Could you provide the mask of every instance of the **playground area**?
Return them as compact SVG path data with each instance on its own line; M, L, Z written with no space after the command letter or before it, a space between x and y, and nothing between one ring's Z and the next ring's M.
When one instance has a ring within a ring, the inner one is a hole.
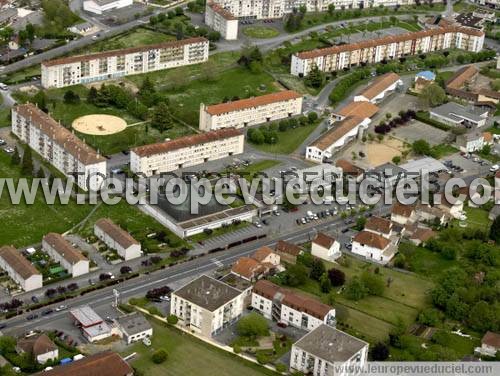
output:
M72 124L73 129L79 132L84 134L102 136L115 134L123 131L127 126L126 121L119 117L110 115L98 114L88 115L80 117L74 120Z
M389 137L387 137L381 142L374 141L367 144L365 148L368 162L371 167L375 167L388 162L392 161L393 157L402 155L402 151L406 148L403 142L397 139Z

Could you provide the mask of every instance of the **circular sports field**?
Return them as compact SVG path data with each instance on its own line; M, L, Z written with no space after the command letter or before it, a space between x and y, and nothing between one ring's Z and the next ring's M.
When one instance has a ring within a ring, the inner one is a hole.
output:
M99 114L92 115L88 115L75 119L72 124L73 129L79 132L84 134L95 135L110 135L118 133L122 131L126 128L127 124L122 118L116 116Z
M278 36L280 33L278 30L272 27L266 26L256 25L254 26L250 26L243 29L243 34L249 37L254 38L262 39L271 38Z

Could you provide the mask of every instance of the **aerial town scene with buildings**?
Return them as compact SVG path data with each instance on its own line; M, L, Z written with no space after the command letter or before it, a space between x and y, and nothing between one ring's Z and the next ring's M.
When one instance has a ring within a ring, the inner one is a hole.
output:
M0 341L0 376L25 375L63 376L228 376L287 375L300 376L500 374L500 57L500 0L489 0L0 0ZM418 370L405 373L369 368L379 364L473 364L464 372ZM380 196L394 200L370 200Z

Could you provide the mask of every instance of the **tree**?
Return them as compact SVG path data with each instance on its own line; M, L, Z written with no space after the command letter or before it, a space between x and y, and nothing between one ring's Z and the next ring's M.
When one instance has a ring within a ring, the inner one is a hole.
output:
M368 271L364 271L361 276L361 281L364 286L369 294L372 295L380 296L383 294L385 286L384 282L381 277Z
M363 216L359 216L356 221L356 224L355 229L358 231L362 231L364 229L366 222L366 217Z
M438 85L434 83L425 87L420 94L420 98L422 102L425 107L433 107L441 105L447 101L447 96L445 90Z
M489 330L494 330L495 323L498 323L498 316L495 315L495 311L486 301L480 301L474 305L470 311L468 321L469 325L475 330L482 332ZM495 329L498 330L498 327Z
M12 154L11 161L11 165L19 165L21 162L21 158L19 154L19 151L16 145L14 148L14 153Z
M308 275L306 267L300 264L289 265L282 279L284 284L289 286L294 287L302 285L306 282Z
M389 356L389 348L384 343L380 342L377 342L373 347L371 351L371 356L374 361L382 361L386 360Z
M316 112L312 111L313 112L309 112L307 116L308 122L312 124L313 123L318 120L318 114Z
M310 278L319 281L321 277L325 272L325 268L324 264L322 260L318 258L314 258L312 262L310 274Z
M368 291L359 277L356 276L351 279L351 281L346 285L345 290L345 294L348 299L357 301L367 296L368 292Z
M91 87L87 95L87 102L91 104L96 104L98 100L98 92L96 88L95 87Z
M331 282L332 286L342 286L345 282L345 273L342 271L338 269L333 268L328 271L328 276Z
M248 132L248 138L250 142L255 144L258 145L262 144L265 142L265 138L263 134L260 129L250 129Z
M332 285L327 273L323 273L319 280L321 293L322 292L325 293L329 293L332 288Z
M442 313L438 310L434 308L425 308L418 316L417 321L422 324L425 325L432 326L436 326L441 322L442 318Z
M216 42L220 40L221 39L221 35L220 32L216 31L210 31L208 34L208 38L210 42Z
M430 144L425 140L421 139L415 141L412 145L412 149L415 154L422 155L428 155L430 154L431 150Z
M155 128L159 131L162 132L172 127L172 119L168 107L165 103L161 103L154 108L151 122L151 126Z
M497 216L494 220L490 228L489 234L489 238L493 240L497 243L500 243L500 216Z
M31 149L28 145L24 149L24 150L21 167L21 173L26 176L31 176L33 173L33 169L34 169L32 156Z
M47 106L48 100L46 95L44 91L40 90L32 99L33 99L33 103L35 103L39 109L45 112L48 112L48 108Z
M306 85L314 88L318 88L322 86L325 78L323 73L319 69L316 65L313 65L313 66L305 78L304 81Z
M167 360L168 354L165 349L157 349L153 354L151 360L156 364L160 364Z
M76 104L80 103L80 98L78 94L71 90L67 90L64 95L64 103L69 104Z
M167 320L168 324L172 325L176 325L178 321L178 317L175 315L171 314L167 316Z
M255 313L252 313L239 320L237 326L237 330L238 334L244 337L250 337L267 336L269 333L269 329L267 320L259 314Z

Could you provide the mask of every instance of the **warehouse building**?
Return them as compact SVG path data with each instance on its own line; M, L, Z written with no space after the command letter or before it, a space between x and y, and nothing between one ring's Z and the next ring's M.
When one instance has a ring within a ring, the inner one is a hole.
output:
M133 4L133 0L85 0L83 3L83 8L85 11L100 15L108 11L123 8L129 6Z
M17 249L11 246L4 246L0 248L0 269L4 270L14 282L16 282L25 291L30 291L43 287L43 281L41 273L25 258L22 255Z
M362 92L354 97L354 101L357 102L364 101L374 103L379 103L403 84L400 76L395 73L391 72L378 77Z
M126 231L107 218L101 218L94 224L94 234L110 248L116 250L119 256L126 261L142 256L141 244L136 240Z
M89 272L89 260L66 240L62 235L55 233L49 233L42 239L42 249L54 260L59 263L64 268L74 277L80 276Z

